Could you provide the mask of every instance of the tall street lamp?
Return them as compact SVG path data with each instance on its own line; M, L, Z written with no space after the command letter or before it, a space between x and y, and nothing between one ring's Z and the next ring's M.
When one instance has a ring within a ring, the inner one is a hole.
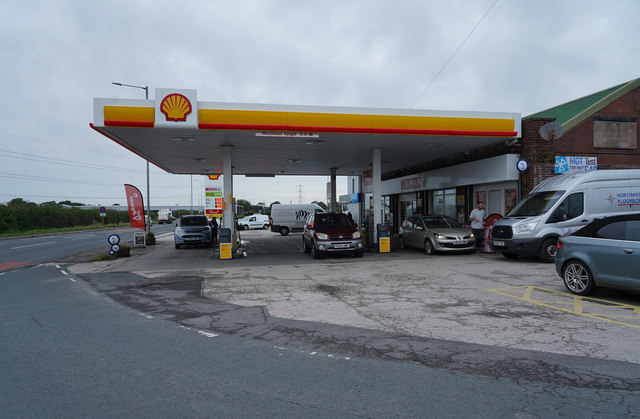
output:
M149 162L150 161L146 160L146 166L147 188L147 212L148 220L149 221L145 220L145 224L146 232L149 233L150 231L151 218L150 207L150 197L149 174ZM145 99L148 100L148 86L141 86L125 84L116 82L112 82L112 84L123 87L139 88L145 90Z

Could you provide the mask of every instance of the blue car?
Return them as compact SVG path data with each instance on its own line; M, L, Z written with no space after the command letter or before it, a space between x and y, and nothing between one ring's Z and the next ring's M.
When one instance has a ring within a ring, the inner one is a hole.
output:
M596 287L615 288L625 290L640 291L640 214L614 216L596 220L571 235L559 239L555 261L556 270L562 279L566 287L571 293L579 295L586 295L594 291Z
M178 249L183 245L201 244L207 246L212 246L212 232L210 227L208 218L203 215L185 215L180 218L174 231L174 240L175 248Z

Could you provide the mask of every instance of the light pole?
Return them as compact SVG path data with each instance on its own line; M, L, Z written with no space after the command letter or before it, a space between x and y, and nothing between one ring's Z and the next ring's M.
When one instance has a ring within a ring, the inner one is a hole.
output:
M149 174L149 162L150 161L146 160L146 166L147 188L147 212L148 220L149 221L145 220L145 228L147 233L151 232L150 231L151 218L150 209L150 197ZM123 87L139 88L145 90L145 99L148 100L148 86L141 86L125 84L116 82L112 82L112 84Z

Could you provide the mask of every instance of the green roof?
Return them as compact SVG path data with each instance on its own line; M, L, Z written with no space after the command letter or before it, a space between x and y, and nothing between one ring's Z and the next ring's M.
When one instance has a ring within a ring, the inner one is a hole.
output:
M632 90L640 86L640 78L639 78L592 94L557 106L523 118L523 120L538 118L552 118L567 131L576 125L606 106Z

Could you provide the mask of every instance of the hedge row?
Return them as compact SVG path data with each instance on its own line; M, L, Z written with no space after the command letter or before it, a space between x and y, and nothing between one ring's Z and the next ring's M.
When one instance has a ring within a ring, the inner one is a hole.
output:
M37 204L17 198L6 204L0 204L0 234L15 233L32 230L86 226L105 223L110 224L129 224L129 215L127 211L106 210L106 217L101 217L98 209L82 209L60 205L52 202Z

